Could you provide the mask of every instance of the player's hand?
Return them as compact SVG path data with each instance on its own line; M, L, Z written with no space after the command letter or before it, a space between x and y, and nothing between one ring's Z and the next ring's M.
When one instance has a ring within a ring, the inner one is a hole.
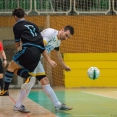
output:
M6 67L7 63L7 60L4 60L3 63L3 67Z
M57 63L52 60L50 62L49 60L49 64L53 67L56 67L57 65Z
M64 70L67 71L71 71L70 67L69 66L65 66Z

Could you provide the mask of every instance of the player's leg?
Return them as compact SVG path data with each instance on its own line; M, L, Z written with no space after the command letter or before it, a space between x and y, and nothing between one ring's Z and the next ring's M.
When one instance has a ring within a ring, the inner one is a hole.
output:
M3 67L1 59L0 60L0 84L1 92L3 89Z
M36 78L40 81L44 92L50 99L53 103L55 107L55 110L70 110L73 108L68 107L64 104L61 103L57 97L54 91L51 87L49 81L50 80L46 77L44 69L42 64L41 63L40 61L38 65L36 68L36 74L37 74Z
M34 70L36 67L40 59L40 50L38 48L32 47L27 48L29 47L25 48L21 49L23 50L17 52L13 57L13 59L10 63L5 74L5 84L4 89L5 90L1 91L0 96L4 96L8 91L10 83L13 77L14 71L17 69L24 68L24 70L23 74L21 73L17 74L20 76L24 78L28 78L27 79L28 84L31 80L32 82L34 78L33 79L29 73L30 70L30 72L34 71Z
M34 76L34 80L27 84L31 84L29 85L29 89L28 87L26 88L21 89L20 94L20 95L17 102L16 101L15 107L19 108L22 104L23 106L24 101L27 97L31 89L34 85L36 81L36 78ZM17 69L17 74L22 73L22 75L24 70L23 69L19 69L18 71ZM15 72L16 72L16 71L15 70ZM23 78L23 75L22 76ZM26 84L26 86L27 86L27 85Z
M3 89L3 73L0 73L0 82L1 92Z
M29 113L30 111L25 108L24 109L24 104L23 104L26 98L27 98L29 94L31 89L34 85L36 81L36 79L35 77L33 82L32 80L29 84L31 85L29 85L30 87L28 89L26 88L21 89L19 97L14 107L14 111L19 111L25 113ZM18 69L20 70L16 70L15 73L15 74L19 74L19 73L23 74L24 69L23 71L23 69ZM33 75L35 75L34 72ZM23 76L24 75L22 75L22 76ZM26 86L27 86L27 85L26 84ZM23 105L23 108L22 106Z
M53 103L54 103L55 107L59 107L61 104L58 99L52 88L50 86L49 81L45 74L45 72L41 63L40 61L39 63L35 70L31 75L34 76L36 73L37 75L37 77L36 78L41 82L43 90L48 97L50 98ZM20 93L20 97L19 97L18 101L17 101L15 106L18 107L20 107L22 105L22 101L28 96L25 95L28 95L30 91L31 87L32 88L34 84L34 82L30 81L32 82L32 86L30 83L30 87L28 91L26 90L27 88L22 89ZM20 74L20 72L23 73L23 71L22 70L18 70L18 74ZM26 85L27 86L25 82L23 85Z
M6 72L5 71L5 75L4 80L5 80L4 89L0 92L0 96L5 96L9 95L8 91L10 83L13 78L14 72L15 69L19 69L21 67L18 65L12 60L9 64L9 65Z
M18 71L18 75L24 78L25 78L26 73L27 71L28 75L30 75L30 77L27 77L25 82L21 87L21 89L28 89L33 82L34 85L35 81L35 77L34 77L28 72L34 72L35 69L38 64L38 63L40 59L41 54L39 49L34 47L27 48L27 51L26 51L24 56L22 57L24 58L28 61L20 60L20 64L23 65L24 69L25 68L23 72L22 71ZM28 69L28 71L25 70Z
M5 82L4 89L0 92L0 96L5 96L7 94L8 96L8 92L9 86L14 74L14 71L17 69L19 69L23 67L23 64L21 63L22 59L24 62L24 58L23 60L25 54L25 50L27 49L20 51L18 51L13 57L13 59L9 64L7 68L7 71L5 73L5 77L4 78Z
M19 97L15 105L18 109L22 104L23 106L23 103L24 97L22 97L26 95L26 90L21 90L20 93Z
M14 106L13 110L15 111L19 111L25 113L30 113L30 111L26 109L24 105L23 104L29 93L31 89L30 88L26 90L21 90L20 93L20 95L15 105Z
M17 75L23 78L26 78L25 82L21 87L22 90L24 90L28 89L35 84L35 82L36 78L34 77L28 72L24 69L20 69L17 71Z
M55 93L51 87L49 83L49 81L47 77L43 77L41 80L39 77L41 76L37 76L38 79L40 79L41 84L44 92L50 99L53 103L55 107L62 105L61 104L57 97Z
M71 110L74 108L68 107L64 104L60 102L56 95L54 91L51 87L49 83L49 81L47 77L43 77L45 78L40 79L40 81L42 85L43 90L45 93L50 99L53 103L55 107L56 112L57 111L62 110ZM39 79L39 75L37 78Z

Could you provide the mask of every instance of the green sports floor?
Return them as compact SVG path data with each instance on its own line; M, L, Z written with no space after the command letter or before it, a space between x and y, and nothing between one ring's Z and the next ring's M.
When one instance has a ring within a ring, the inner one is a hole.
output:
M69 111L57 112L55 112L54 106L50 100L44 93L41 89L37 90L33 89L29 95L29 98L40 105L53 113L59 117L117 117L117 89L113 88L111 89L107 88L88 89L82 88L84 89L54 89L55 92L60 101L61 102L66 104L71 107L73 107L73 110Z

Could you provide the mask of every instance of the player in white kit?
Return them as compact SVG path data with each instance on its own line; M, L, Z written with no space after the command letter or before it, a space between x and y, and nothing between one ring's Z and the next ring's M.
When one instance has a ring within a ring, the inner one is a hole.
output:
M55 51L56 56L55 56L58 61L64 70L69 71L71 70L70 67L65 64L59 51L59 46L60 48L61 41L65 40L71 37L74 33L74 29L73 27L68 25L69 26L66 26L62 29L60 31L50 28L48 28L44 30L41 32L43 39L46 51L49 53L53 50ZM36 78L40 81L42 86L43 90L45 93L50 99L53 103L55 107L55 109L56 111L61 110L70 110L73 108L68 107L64 104L59 101L55 93L51 87L49 81L49 80L46 75L45 72L45 71L41 62L39 62L38 65L34 71L31 75L35 76L36 77L35 80L36 82ZM25 99L28 95L30 91L34 84L34 82L30 83L25 82L21 87L21 90L19 98L14 107L14 110L24 112L31 112L29 111L25 110L21 110L23 109L21 108Z

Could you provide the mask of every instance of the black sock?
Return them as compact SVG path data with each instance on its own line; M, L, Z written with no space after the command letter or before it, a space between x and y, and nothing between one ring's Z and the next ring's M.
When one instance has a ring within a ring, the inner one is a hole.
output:
M0 85L2 91L3 89L3 78L0 78Z
M13 78L14 73L7 70L5 73L5 77L4 80L5 78L5 83L4 90L8 90L9 88L9 84L10 86L11 81Z
M9 88L10 82L6 82L5 80L5 83L4 90L8 90Z

